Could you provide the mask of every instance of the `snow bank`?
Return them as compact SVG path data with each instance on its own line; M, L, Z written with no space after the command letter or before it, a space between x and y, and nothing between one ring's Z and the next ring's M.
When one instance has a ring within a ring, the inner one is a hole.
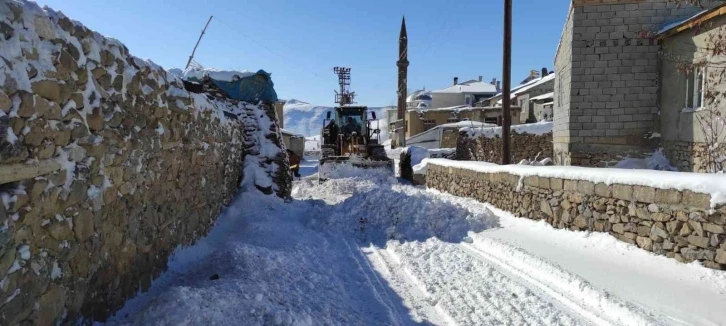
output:
M488 173L508 173L522 177L535 176L588 181L594 183L636 185L662 189L689 190L693 192L711 194L711 207L726 203L726 175L720 174L694 173L648 170L609 169L568 166L542 166L520 165L499 165L491 163L467 161L456 161L445 159L425 159L425 163L448 167L459 168Z
M613 166L614 168L627 169L642 169L653 170L674 171L678 171L678 169L672 166L669 161L664 155L662 148L647 157L642 159L636 158L627 157L622 160Z
M553 121L543 121L535 123L515 125L511 126L511 131L521 134L541 135L552 132L553 125ZM501 137L502 133L502 127L474 128L468 127L470 128L462 128L461 131L466 131L469 137L475 138L480 137L494 138L495 137Z

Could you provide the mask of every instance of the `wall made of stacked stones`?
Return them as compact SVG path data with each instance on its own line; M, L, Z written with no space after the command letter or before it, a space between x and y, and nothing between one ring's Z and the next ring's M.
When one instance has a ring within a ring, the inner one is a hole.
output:
M26 324L49 325L65 320L104 320L129 298L149 287L152 280L164 270L169 256L176 247L191 244L209 231L219 213L235 194L243 178L243 159L260 156L258 166L286 174L283 164L272 168L275 159L285 161L284 153L264 158L261 149L265 141L280 145L282 141L274 123L274 111L202 93L188 93L179 79L169 76L160 67L132 56L123 44L98 34L56 12L25 1L0 1L0 207L0 325ZM280 194L289 193L289 183L275 188ZM269 175L273 179L285 176Z
M429 163L427 167L426 180L427 187L459 196L472 198L488 203L519 216L535 220L543 220L557 228L571 230L605 232L620 240L637 246L645 250L684 262L701 261L707 268L726 269L726 205L711 210L710 195L696 192L618 184L593 183L588 181L531 176L523 177L507 173L487 173Z
M726 158L726 145L721 144L715 148L709 149L708 143L698 142L670 141L662 140L661 144L663 148L663 153L673 166L675 166L680 171L707 173L722 171L726 168L726 161L723 160Z
M456 149L456 160L473 161L481 161L502 164L502 148L503 140L499 137L483 137L485 136L474 137L470 136L468 132L463 131L459 133ZM535 159L552 158L553 153L552 132L539 135L526 133L518 133L512 130L511 141L511 146L512 162L516 163L524 159L531 160Z

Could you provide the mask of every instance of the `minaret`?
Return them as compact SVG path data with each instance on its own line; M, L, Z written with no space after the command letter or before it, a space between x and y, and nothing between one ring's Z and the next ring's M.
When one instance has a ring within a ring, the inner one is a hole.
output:
M409 63L407 56L408 45L406 28L405 23L405 17L403 17L399 38L399 60L397 61L398 71L398 92L397 115L397 119L403 121L396 126L400 128L398 134L398 144L401 146L405 146L405 115L407 106L406 102L407 92L407 70Z

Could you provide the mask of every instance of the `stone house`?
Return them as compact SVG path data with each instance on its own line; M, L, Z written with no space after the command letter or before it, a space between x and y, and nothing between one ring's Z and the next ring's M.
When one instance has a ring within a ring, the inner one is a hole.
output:
M280 129L284 143L286 148L291 150L297 154L302 158L304 153L305 147L305 138L303 135L297 134L291 131L283 129Z
M465 105L472 106L476 103L491 97L498 93L496 82L488 83L482 81L482 76L477 80L471 80L461 83L458 82L458 77L454 77L454 81L452 86L442 89L430 92L431 102L430 108L441 108Z
M657 36L662 48L662 55L659 68L660 73L659 84L660 117L659 126L664 153L671 163L683 171L706 172L723 171L726 158L726 146L721 145L726 139L726 107L714 96L722 97L726 89L723 75L726 71L722 65L726 56L713 54L711 50L718 47L718 37L726 34L726 4L724 4L668 26L660 31Z
M548 73L546 68L542 68L542 77L528 78L524 83L512 88L511 95L512 105L521 108L521 113L519 123L531 123L540 121L534 111L531 99L537 96L553 92L554 86L555 75ZM485 101L477 103L477 106L502 107L502 93L499 93Z
M602 166L625 155L639 155L652 151L653 145L647 136L657 127L659 109L658 105L659 55L661 47L655 38L645 37L648 31L657 31L667 24L692 16L703 9L687 5L679 6L666 0L572 0L568 15L555 56L554 109L554 121L553 136L555 163L565 165ZM705 6L714 7L718 2L706 2Z
M553 121L554 92L550 92L545 94L534 97L530 99L530 106L533 110L536 121Z
M502 120L501 115L501 107L473 107L464 105L460 106L430 109L409 109L406 118L406 137L411 137L431 129L440 125L466 121L483 122L500 125ZM520 120L520 111L519 107L513 106L511 111L513 124L518 124Z

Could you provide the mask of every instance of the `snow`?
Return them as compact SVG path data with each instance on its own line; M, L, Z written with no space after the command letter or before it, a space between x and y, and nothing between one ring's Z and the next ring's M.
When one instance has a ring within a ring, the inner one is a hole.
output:
M699 193L711 194L711 207L726 203L726 175L722 174L674 172L668 171L621 169L617 168L607 169L570 166L542 166L520 165L499 165L485 162L465 161L456 161L445 159L426 159L427 163L448 167L460 168L485 173L508 173L522 177L535 176L588 181L594 183L636 185L663 189L688 190Z
M514 125L510 126L510 130L521 134L526 133L532 135L540 135L552 132L553 125L553 121L542 121L537 123ZM462 128L461 131L466 131L470 137L474 138L483 136L488 138L501 137L502 131L502 127L473 128L469 127L470 128Z
M468 105L459 105L455 106L438 108L430 108L412 109L408 109L409 112L420 112L445 111L460 112L465 111L469 111L474 109L472 106Z
M534 97L533 97L529 100L534 101L540 100L553 99L554 97L554 92L550 92L548 93Z
M602 325L717 324L726 319L726 274L694 264L685 264L641 250L603 233L576 232L554 229L546 223L514 217L487 204L398 183L394 178L380 178L375 171L354 169L321 185L316 180L304 179L295 183L292 202L250 191L240 194L221 215L209 235L188 247L174 251L166 272L153 282L150 290L130 300L108 323L113 325L152 324L415 325L422 324L457 325ZM220 277L211 281L213 273Z
M222 70L214 68L206 68L200 69L195 67L191 67L183 72L178 68L172 68L170 72L186 80L193 78L200 80L207 76L215 80L231 82L238 78L243 78L255 75L255 72L245 70L241 71L233 70Z
M627 157L622 160L613 166L614 168L627 169L642 169L655 170L674 171L678 171L678 169L672 166L669 161L664 155L662 149L660 149L655 152L649 156L645 158L635 158Z
M450 93L458 94L459 93L473 93L480 94L485 93L496 94L497 92L496 86L486 82L473 81L466 82L451 86L443 89L437 90L431 92L432 94L443 93L449 94Z

